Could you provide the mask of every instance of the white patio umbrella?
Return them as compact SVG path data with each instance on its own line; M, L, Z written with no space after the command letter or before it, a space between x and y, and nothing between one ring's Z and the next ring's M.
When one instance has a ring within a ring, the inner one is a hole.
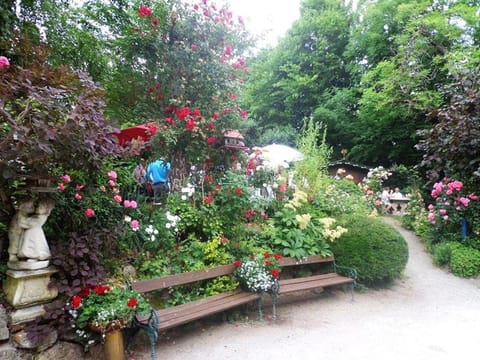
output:
M297 161L302 160L304 156L301 152L296 149L286 145L278 144L272 144L260 148L263 157L266 163L273 168L280 166L284 168L288 168L289 167L288 163Z
M302 160L304 156L301 152L294 148L286 145L280 144L272 144L262 147L261 150L263 155L271 160L291 162Z

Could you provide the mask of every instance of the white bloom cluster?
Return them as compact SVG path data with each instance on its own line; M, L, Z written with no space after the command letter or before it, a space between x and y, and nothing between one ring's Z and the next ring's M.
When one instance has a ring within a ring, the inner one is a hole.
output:
M195 190L194 185L193 185L189 183L186 186L181 189L181 193L184 194L181 196L182 200L186 200L191 197L192 197L195 192Z
M154 228L152 224L151 224L146 227L145 231L152 242L156 240L156 236L154 235L158 235L159 231L158 230Z
M275 282L273 277L266 268L262 264L257 261L253 260L249 260L242 263L240 267L236 271L236 275L240 282L243 282L247 288L249 290L253 292L267 292L274 286Z
M165 225L167 229L173 229L174 232L178 232L177 223L181 220L179 216L171 214L168 210L166 213L167 222L166 225Z
M379 166L375 168L370 170L367 175L367 178L376 178L380 180L387 180L390 175L391 177L392 173L387 170L382 166Z

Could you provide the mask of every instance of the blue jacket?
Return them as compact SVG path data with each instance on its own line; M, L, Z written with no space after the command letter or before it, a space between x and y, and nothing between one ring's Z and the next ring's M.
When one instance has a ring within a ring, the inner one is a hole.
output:
M168 183L168 174L170 170L170 163L160 159L154 162L149 164L147 168L146 175L147 180L150 181L154 184L161 183Z

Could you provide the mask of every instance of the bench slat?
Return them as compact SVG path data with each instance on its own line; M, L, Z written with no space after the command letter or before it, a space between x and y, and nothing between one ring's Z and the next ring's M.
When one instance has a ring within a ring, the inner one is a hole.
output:
M325 274L314 276L301 278L297 278L285 280L280 280L280 285L279 294L283 294L296 291L303 290L308 290L338 285L345 284L353 283L353 279L339 275L335 273L331 273L329 274Z
M200 308L204 306L207 307L212 303L219 301L223 301L221 300L225 298L230 298L241 293L241 290L234 290L232 291L228 291L220 294L209 296L207 297L171 307L159 309L163 316L169 316L169 314L174 313L188 311L189 308L192 307L192 304L196 304L193 306Z
M295 266L307 264L322 263L333 263L335 260L333 256L323 257L325 256L319 255L316 255L312 256L308 256L301 259L300 260L293 257L285 257L280 259L279 262L280 266L284 267L291 266Z
M260 295L252 293L237 292L229 297L225 297L212 302L202 303L199 307L196 301L188 303L188 308L184 307L183 311L179 312L168 312L166 316L163 309L157 311L160 319L160 323L159 330L164 330L170 328L196 320L208 315L215 314L240 305L259 299Z
M157 278L132 282L131 287L132 289L141 293L168 288L172 286L188 284L193 282L215 278L220 276L232 274L235 268L233 264L228 264L208 269L177 274Z

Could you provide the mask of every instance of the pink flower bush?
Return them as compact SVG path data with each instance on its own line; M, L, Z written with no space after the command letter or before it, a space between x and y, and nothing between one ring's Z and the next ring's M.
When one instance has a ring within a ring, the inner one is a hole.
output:
M429 204L427 217L429 222L433 225L436 232L435 236L440 240L449 240L456 237L465 236L465 228L469 234L473 234L480 229L480 223L478 217L479 208L478 197L475 193L465 193L465 186L461 181L444 178L443 180L434 184L431 193L432 198L435 200L435 204Z

